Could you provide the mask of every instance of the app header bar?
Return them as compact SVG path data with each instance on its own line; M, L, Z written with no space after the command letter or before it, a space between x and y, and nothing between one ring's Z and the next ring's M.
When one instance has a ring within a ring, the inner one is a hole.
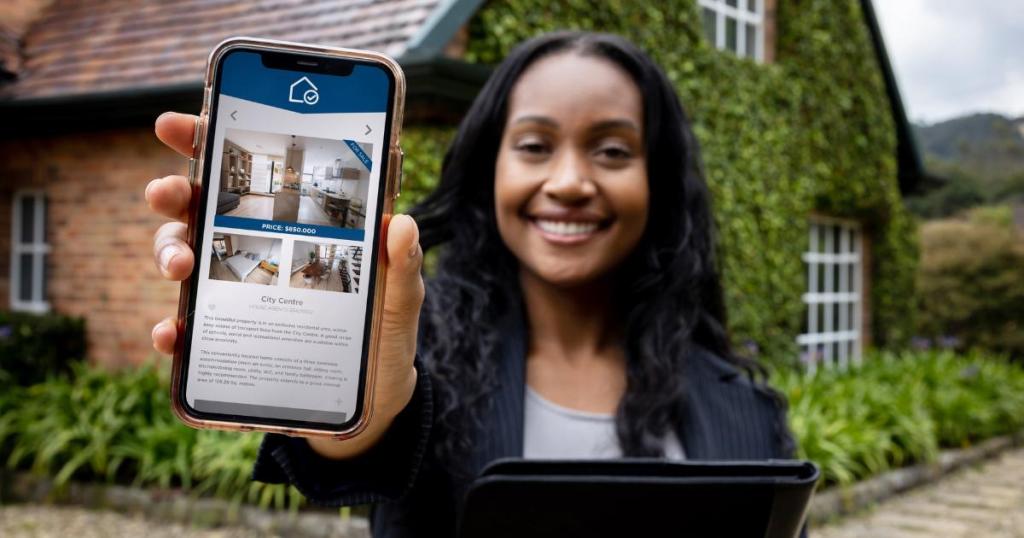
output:
M384 70L376 66L357 64L350 74L344 76L318 73L306 73L265 67L259 54L245 51L232 51L226 56L222 65L220 90L222 94L295 112L306 114L345 113L371 113L386 112L389 89L389 79Z

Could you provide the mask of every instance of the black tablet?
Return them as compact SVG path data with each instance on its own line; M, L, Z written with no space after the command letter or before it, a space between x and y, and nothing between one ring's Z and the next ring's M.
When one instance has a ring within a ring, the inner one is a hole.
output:
M493 462L469 488L460 520L459 538L548 537L743 537L792 538L799 535L819 473L814 463L799 461L673 461L649 459L567 461L506 459Z

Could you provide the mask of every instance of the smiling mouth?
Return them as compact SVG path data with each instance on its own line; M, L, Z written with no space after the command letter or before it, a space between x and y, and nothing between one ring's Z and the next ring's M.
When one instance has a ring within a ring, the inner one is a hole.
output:
M543 231L554 235L565 236L570 236L587 235L599 230L600 224L596 222L561 221L541 219L534 220L538 227Z
M583 242L610 225L611 220L603 221L558 220L543 218L531 218L530 220L547 239L556 243L567 244Z

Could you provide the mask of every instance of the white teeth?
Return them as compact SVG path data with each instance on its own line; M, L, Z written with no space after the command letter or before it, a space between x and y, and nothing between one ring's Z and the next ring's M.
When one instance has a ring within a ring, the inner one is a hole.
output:
M594 222L573 222L565 221L543 220L539 219L535 221L541 229L548 233L567 236L590 234L598 229L598 224Z

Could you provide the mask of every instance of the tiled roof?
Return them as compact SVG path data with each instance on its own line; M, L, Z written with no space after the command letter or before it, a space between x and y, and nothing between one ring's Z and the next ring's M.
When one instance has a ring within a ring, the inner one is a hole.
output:
M0 84L0 100L68 96L154 88L201 82L210 49L224 38L241 35L376 50L398 57L403 54L409 41L419 31L441 0L149 0L56 0L23 35L22 57L16 80Z
M18 52L17 42L18 36L16 32L9 28L0 20L0 72L11 73L18 70L20 63L20 58Z

